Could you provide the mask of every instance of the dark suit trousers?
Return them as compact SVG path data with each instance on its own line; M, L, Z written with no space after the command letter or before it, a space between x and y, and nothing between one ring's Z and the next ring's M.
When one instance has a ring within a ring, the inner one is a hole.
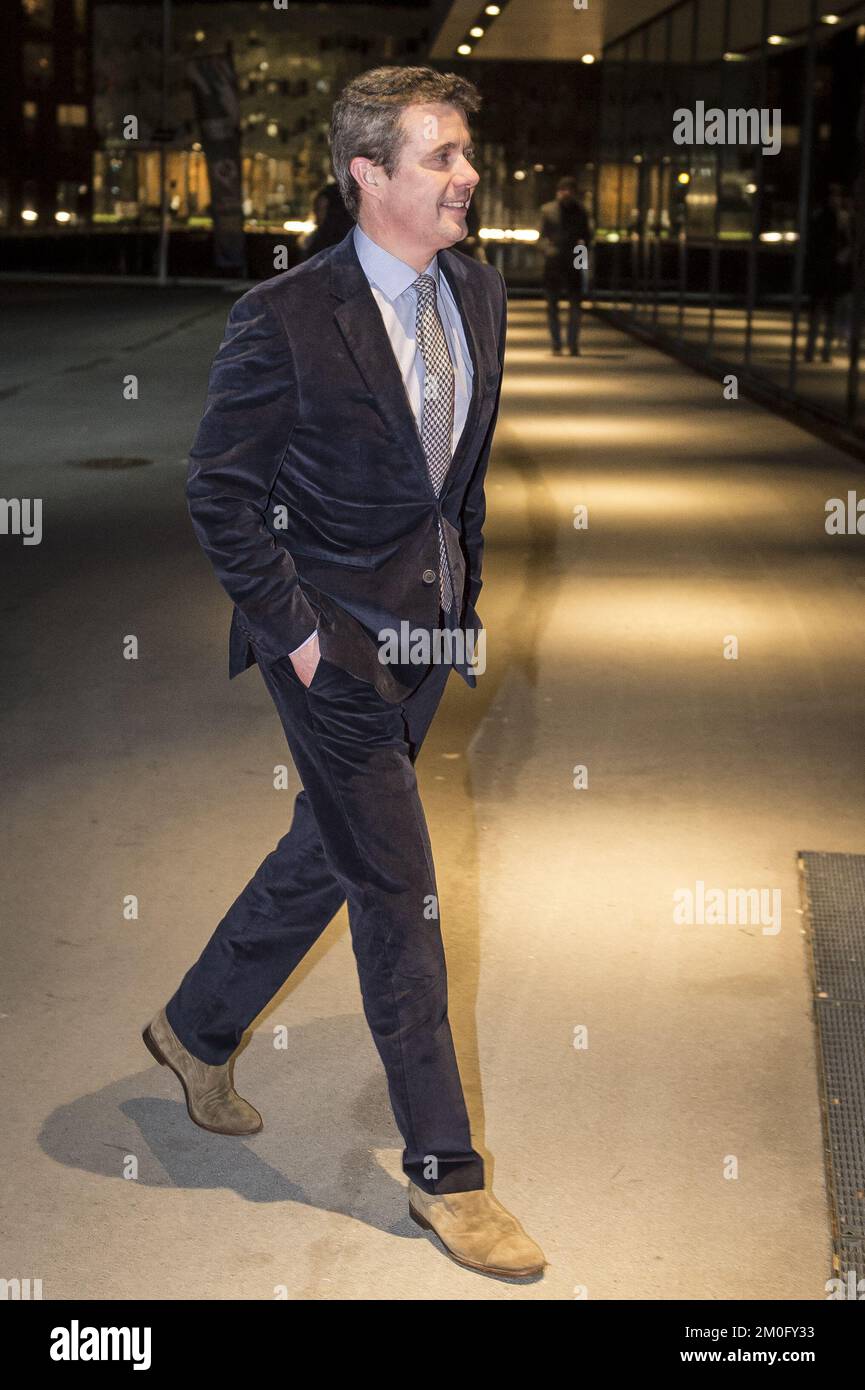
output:
M567 341L569 349L579 347L582 309L583 281L584 272L576 269L568 262L550 260L544 265L543 286L547 309L547 319L552 347L561 348L561 332L559 312L559 301L563 293L568 297L568 307Z
M423 1190L442 1193L476 1189L484 1186L483 1160L473 1147L447 1012L447 981L431 847L413 764L442 695L450 667L433 665L402 704L386 702L372 686L322 658L309 688L304 687L287 657L269 665L263 656L258 664L279 714L303 788L296 798L292 825L226 914L165 1009L173 1030L192 1054L211 1065L226 1062L246 1029L280 988L346 899L365 1015L385 1070L392 1107L404 1141L403 1170Z

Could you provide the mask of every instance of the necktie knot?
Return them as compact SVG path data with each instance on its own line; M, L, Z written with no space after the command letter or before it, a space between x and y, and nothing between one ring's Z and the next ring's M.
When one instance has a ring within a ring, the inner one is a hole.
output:
M424 306L429 303L434 304L436 299L436 283L434 277L427 273L421 273L413 283L412 287L416 290L419 304Z

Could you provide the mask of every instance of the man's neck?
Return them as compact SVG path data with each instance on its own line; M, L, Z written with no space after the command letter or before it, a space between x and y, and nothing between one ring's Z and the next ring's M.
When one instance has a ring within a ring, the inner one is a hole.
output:
M382 226L377 226L359 218L358 225L365 235L378 246L409 266L419 274L424 272L437 253L437 248L418 248L416 243L408 242L392 231Z

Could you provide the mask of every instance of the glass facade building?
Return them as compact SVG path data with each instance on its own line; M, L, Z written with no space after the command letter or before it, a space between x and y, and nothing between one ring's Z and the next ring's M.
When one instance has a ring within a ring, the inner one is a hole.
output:
M173 137L167 146L169 200L174 229L210 224L210 186L186 65L197 53L230 53L237 76L245 217L249 227L282 225L284 220L309 217L315 194L331 174L327 134L333 100L342 86L363 69L383 63L417 63L425 52L424 10L412 5L343 5L293 2L277 10L270 1L210 3L176 0L172 12L167 81L166 124ZM160 141L163 38L161 6L126 0L96 0L94 11L94 122L99 146L94 159L94 219L103 226L156 226L160 204ZM130 112L137 116L140 134L135 142L125 138L124 126Z
M605 47L595 192L597 226L596 304L614 320L715 369L727 367L747 385L860 435L865 434L865 410L859 361L865 286L865 3L833 7L818 0L680 0Z
M3 80L0 84L0 231L32 228L52 235L88 222L92 206L92 154L94 142L91 120L92 88L92 0L6 0L0 11L0 32L2 36Z

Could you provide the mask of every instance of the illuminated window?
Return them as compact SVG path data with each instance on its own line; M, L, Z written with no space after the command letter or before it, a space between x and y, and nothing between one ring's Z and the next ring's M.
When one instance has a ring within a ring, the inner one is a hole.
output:
M57 108L57 124L63 126L86 127L88 123L88 114L86 105L68 104L59 104Z
M53 0L22 0L22 8L28 22L35 27L42 29L49 29L52 23L54 6Z

